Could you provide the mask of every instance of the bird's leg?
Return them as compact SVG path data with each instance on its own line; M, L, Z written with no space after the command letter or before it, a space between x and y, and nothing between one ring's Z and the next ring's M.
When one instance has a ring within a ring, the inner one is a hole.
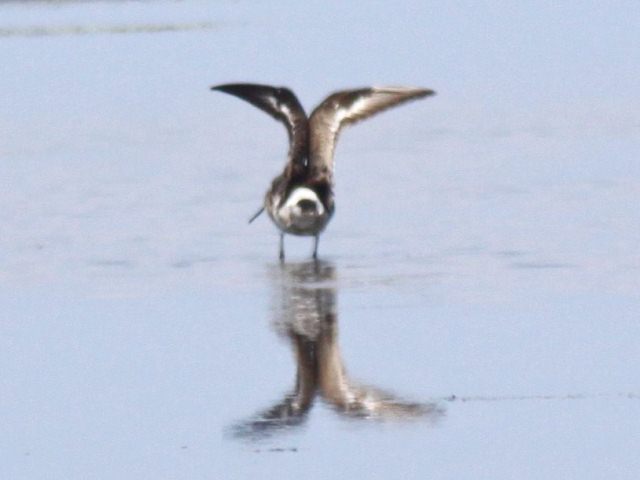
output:
M314 240L314 248L312 256L312 257L315 261L317 258L317 253L319 241L319 235L315 235Z
M280 233L279 246L279 258L281 262L283 262L285 258L284 251L284 233L282 232Z

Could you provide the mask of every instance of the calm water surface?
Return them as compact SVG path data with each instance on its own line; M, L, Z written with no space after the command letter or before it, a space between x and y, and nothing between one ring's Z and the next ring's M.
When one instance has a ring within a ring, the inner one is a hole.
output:
M640 467L640 386L637 366L640 353L640 121L638 25L640 11L634 2L622 2L614 9L574 1L551 7L528 1L512 7L496 2L373 4L365 10L342 4L282 2L275 6L244 2L0 2L0 90L0 319L0 479L169 478L348 478L368 472L371 478L636 478ZM371 84L406 84L434 88L438 96L385 113L343 132L337 150L337 213L320 242L320 263L308 262L312 241L287 237L288 262L277 263L277 232L265 218L246 225L284 159L287 137L280 124L236 99L207 91L210 84L249 81L291 86L309 111L332 90Z

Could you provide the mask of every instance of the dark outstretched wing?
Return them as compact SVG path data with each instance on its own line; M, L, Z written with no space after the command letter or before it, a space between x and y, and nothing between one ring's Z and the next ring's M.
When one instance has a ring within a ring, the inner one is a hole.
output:
M304 162L307 156L308 136L308 120L303 108L294 93L286 88L244 83L226 84L211 87L211 90L219 91L233 95L246 101L267 113L277 120L284 124L287 129L290 144L289 151L289 160L293 162Z
M318 174L326 174L331 175L333 170L333 155L338 135L342 127L367 118L377 113L406 102L435 94L434 90L406 87L373 87L352 90L340 91L331 95L322 102L312 113L309 120L310 140L310 166Z

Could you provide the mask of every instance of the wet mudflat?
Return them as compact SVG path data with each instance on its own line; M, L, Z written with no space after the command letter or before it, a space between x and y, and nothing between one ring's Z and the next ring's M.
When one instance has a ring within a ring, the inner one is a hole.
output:
M284 3L272 8L251 2L0 2L0 56L3 61L0 160L0 477L9 479L152 478L346 478L367 473L372 478L636 478L639 469L640 393L637 366L640 350L640 212L640 126L637 90L639 55L633 41L639 13L634 4L614 10L579 4L543 8L525 4L516 10L473 4L438 8L408 3L404 12L379 4L365 12L348 6ZM434 88L438 96L379 115L342 133L336 153L337 212L320 243L320 262L308 262L312 241L287 237L287 263L277 262L277 233L265 217L246 225L284 159L287 134L272 119L239 101L207 91L210 84L242 80L291 86L308 110L335 89L372 84L406 84Z

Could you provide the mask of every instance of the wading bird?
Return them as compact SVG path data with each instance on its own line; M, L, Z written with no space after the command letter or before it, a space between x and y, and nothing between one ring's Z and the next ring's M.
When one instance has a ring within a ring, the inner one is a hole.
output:
M434 91L428 89L404 87L376 87L339 91L330 95L308 117L294 93L287 88L253 84L238 83L213 86L212 90L219 91L239 97L267 113L286 126L289 138L289 148L287 164L282 174L276 177L265 195L264 204L248 222L252 223L265 209L280 231L279 258L284 261L284 233L314 237L313 259L317 258L319 235L326 227L334 212L334 150L338 135L342 127L367 118L379 112L411 100L433 95Z

